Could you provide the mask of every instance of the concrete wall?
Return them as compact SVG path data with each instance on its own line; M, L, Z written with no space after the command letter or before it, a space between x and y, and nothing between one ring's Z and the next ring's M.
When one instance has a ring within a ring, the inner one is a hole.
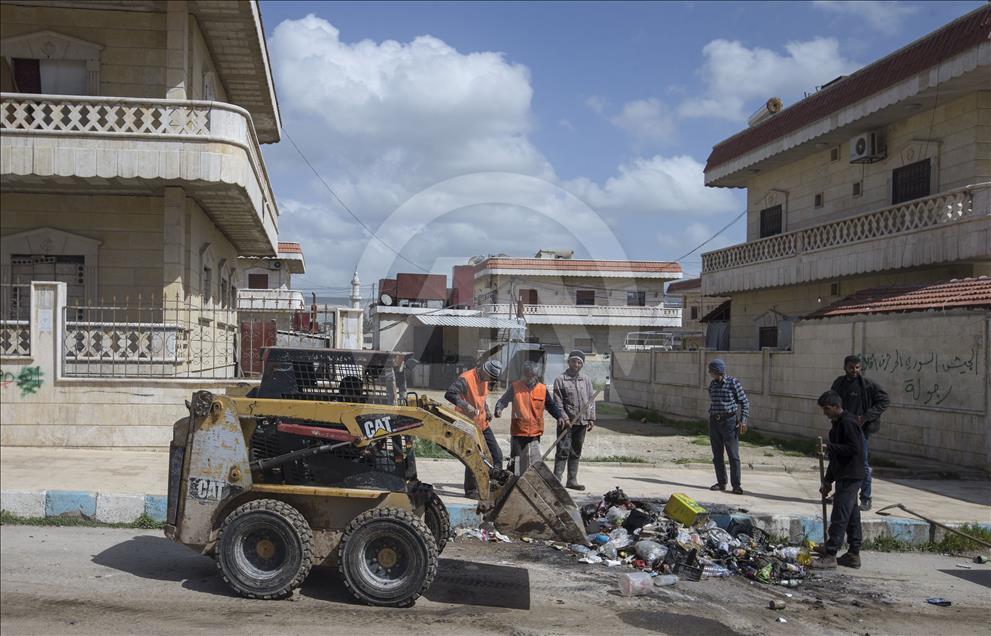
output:
M681 417L705 418L708 406L706 363L716 356L725 359L730 374L740 378L751 400L751 424L759 430L787 436L812 437L826 434L829 426L814 402L842 372L842 357L854 351L864 356L865 375L880 383L890 395L892 404L882 419L881 431L871 439L872 450L883 453L926 458L950 464L991 470L991 423L989 419L989 335L991 312L961 311L935 315L925 313L798 322L796 326L793 352L622 352L614 355L611 399L630 407L648 408Z
M833 303L859 290L874 287L911 284L920 284L981 275L983 271L980 266L961 264L923 269L907 269L872 275L842 278L811 283L737 293L733 295L730 324L730 349L755 351L758 343L756 320L771 310L788 317L799 318ZM833 282L838 284L838 293L833 295Z
M0 38L31 34L38 31L49 30L102 46L100 57L100 84L99 95L142 98L165 98L167 89L166 64L167 38L166 12L116 11L83 8L28 6L5 3L0 6ZM188 33L187 99L204 99L204 81L208 74L212 74L214 101L227 101L227 93L195 17L190 15Z
M162 197L41 194L3 192L0 196L0 237L45 227L49 227L100 241L97 270L86 274L96 276L95 296L90 300L136 298L140 293L145 300L153 296L161 299L162 285L163 201ZM0 267L7 268L11 263L0 263Z
M932 109L922 110L883 130L887 146L887 159L871 164L849 164L849 142L839 145L839 160L830 161L831 148L827 147L803 159L755 175L748 183L747 241L759 239L760 210L778 204L783 208L783 232L796 230L886 207L891 204L891 174L894 169L929 157L933 165L931 188L933 193L991 180L991 91L981 91L955 98ZM852 193L852 183L863 181L863 193L855 198ZM814 195L823 193L823 207L814 208Z
M62 318L61 308L65 302L65 286L51 283L34 283L32 293L31 328L31 356L15 358L0 358L0 446L52 446L106 448L166 448L171 438L173 422L187 414L184 403L196 389L224 393L231 389L240 394L247 391L247 383L210 380L70 379L60 377Z

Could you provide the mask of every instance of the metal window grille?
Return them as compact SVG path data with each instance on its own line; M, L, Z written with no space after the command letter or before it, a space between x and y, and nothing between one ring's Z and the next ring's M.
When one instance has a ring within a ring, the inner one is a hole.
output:
M772 207L760 210L760 238L776 235L782 233L782 205L777 205Z
M928 158L896 169L892 171L892 205L920 198L931 195L931 163Z

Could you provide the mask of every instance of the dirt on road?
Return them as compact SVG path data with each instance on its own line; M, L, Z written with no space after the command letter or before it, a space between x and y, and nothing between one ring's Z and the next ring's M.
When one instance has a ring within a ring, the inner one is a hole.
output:
M295 601L246 600L233 595L218 575L213 561L165 539L156 531L5 526L0 531L0 628L6 634L204 633L269 634L337 633L390 634L424 630L432 634L828 634L985 634L991 605L988 589L991 566L954 567L960 559L920 554L899 555L865 554L864 570L832 572L797 589L767 586L736 578L681 582L672 588L656 588L652 596L627 598L617 592L618 570L576 562L572 557L539 544L483 544L472 539L458 539L445 550L433 587L409 610L369 608L353 601L331 567L314 569ZM952 607L934 607L924 601L934 595L952 599ZM782 611L766 609L771 599L787 603Z

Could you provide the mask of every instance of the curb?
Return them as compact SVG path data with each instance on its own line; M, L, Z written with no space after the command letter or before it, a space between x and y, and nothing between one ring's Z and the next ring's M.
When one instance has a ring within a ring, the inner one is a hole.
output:
M164 522L167 502L164 495L141 495L52 490L31 492L27 491L1 490L0 495L0 509L16 517L25 518L78 518L104 523L133 523L143 514L157 522ZM818 543L823 541L822 518L796 515L770 515L730 513L712 513L709 517L725 530L733 520L749 521L772 536L786 538L791 542L797 542L806 537ZM911 545L922 545L943 540L947 531L920 520L899 518L862 520L864 542L880 537L890 537ZM478 528L483 521L474 504L460 503L447 503L452 528ZM971 523L991 531L991 523L967 522L948 522L947 526L956 527Z
M161 495L142 495L53 490L36 492L1 490L0 495L0 509L17 517L26 518L76 518L103 523L132 523L144 514L156 522L165 522L166 497Z

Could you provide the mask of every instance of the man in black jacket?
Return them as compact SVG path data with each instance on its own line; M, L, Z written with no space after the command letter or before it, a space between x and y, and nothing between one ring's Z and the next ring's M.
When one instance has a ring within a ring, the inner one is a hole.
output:
M856 355L848 355L844 360L844 374L833 382L831 389L839 394L842 400L844 410L856 418L862 427L864 442L863 455L865 476L860 489L860 510L866 511L872 508L872 472L869 462L869 436L879 431L881 414L889 407L889 397L881 387L861 374L861 358Z
M830 390L819 397L818 404L832 423L824 451L829 453L829 463L820 491L823 496L828 496L834 483L836 487L828 532L823 557L812 564L814 568L821 569L834 568L838 565L855 568L861 567L859 554L862 540L860 509L857 504L857 493L864 478L863 445L862 428L855 417L844 410L840 394ZM840 557L835 557L844 542L844 534L848 544L848 552Z

